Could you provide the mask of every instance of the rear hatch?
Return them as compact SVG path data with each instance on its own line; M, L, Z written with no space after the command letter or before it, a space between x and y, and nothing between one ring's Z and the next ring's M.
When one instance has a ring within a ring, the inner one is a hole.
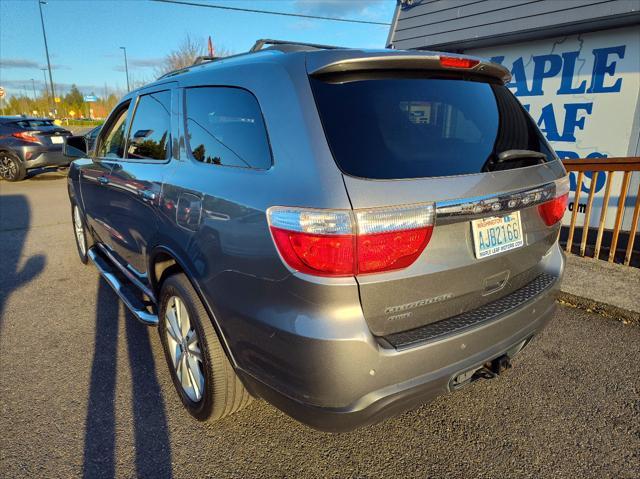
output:
M565 170L529 115L503 83L508 73L493 65L471 62L461 67L443 68L436 57L424 57L413 63L386 56L374 60L338 62L310 69L310 82L328 143L342 174L354 210L435 202L436 216L432 236L423 252L410 266L388 272L357 276L363 311L372 332L377 335L385 335L426 325L473 309L502 297L530 282L541 273L541 261L558 237L559 223L556 217L548 224L538 206L566 193Z

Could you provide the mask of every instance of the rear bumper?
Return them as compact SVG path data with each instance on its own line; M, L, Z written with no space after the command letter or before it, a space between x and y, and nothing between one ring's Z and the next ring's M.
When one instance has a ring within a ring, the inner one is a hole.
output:
M521 345L539 333L552 317L556 306L555 299L564 268L564 256L556 242L541 264L544 272L556 278L544 291L505 313L450 334L399 348L371 335L359 311L341 307L339 316L330 320L321 317L310 319L299 311L288 327L271 327L251 328L249 322L242 322L243 335L231 343L239 372L248 388L294 418L316 429L328 431L346 431L379 421L424 403L450 391L452 378L505 354L512 355ZM313 323L326 326L310 328L306 326Z
M25 167L28 169L45 167L50 166L68 166L72 160L69 158L64 156L63 153L62 146L48 147L29 146L20 148L20 154L24 161Z
M415 370L424 372L413 379L373 391L357 400L354 404L343 407L325 407L294 399L253 378L246 378L251 390L297 420L317 430L333 432L343 432L379 422L426 403L452 390L451 384L453 379L460 374L506 354L512 357L539 332L551 319L555 310L555 302L550 298L544 298L523 310L503 318L488 327L481 328L411 351L414 358L421 366L416 365ZM469 356L465 355L462 346L468 343L492 344ZM433 369L429 363L440 363L440 358L457 355L460 359L444 367ZM516 331L497 343L491 339L494 335L505 337L504 331Z

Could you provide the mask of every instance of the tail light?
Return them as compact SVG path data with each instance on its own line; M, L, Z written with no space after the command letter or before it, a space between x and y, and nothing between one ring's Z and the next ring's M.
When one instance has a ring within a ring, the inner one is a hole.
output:
M469 69L474 67L480 63L480 61L476 59L457 57L439 56L440 65L443 67L454 68Z
M430 240L434 225L435 207L433 203L352 211L278 207L269 208L267 215L274 242L283 259L291 268L304 273L320 276L348 276L389 271L408 267L418 258Z
M562 220L568 203L569 189L570 191L569 177L568 176L556 181L556 188L555 197L551 200L541 204L538 207L538 211L545 224L548 226L554 225Z
M20 132L12 133L12 136L21 140L34 143L40 143L39 139L30 132L26 131L22 131L24 132Z
M327 276L345 276L354 274L355 240L350 212L344 211L329 211L304 209L282 208L275 207L268 210L268 216L270 227L274 241L281 255L286 262L292 268L305 273Z

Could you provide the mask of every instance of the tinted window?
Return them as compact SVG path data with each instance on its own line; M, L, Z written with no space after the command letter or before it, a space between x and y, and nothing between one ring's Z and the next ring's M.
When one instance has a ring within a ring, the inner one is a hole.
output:
M90 131L86 136L90 139L94 141L97 137L101 129L101 126L98 126L91 130Z
M102 126L98 126L88 132L85 136L87 140L88 151L89 150L93 150L95 146L95 144L97 137L100 132Z
M187 134L192 155L196 160L206 163L258 169L268 169L271 165L271 156L265 127L259 106L254 96L247 91L235 88L215 87L204 87L186 89L186 124Z
M527 149L545 153L549 159L553 157L538 129L517 100L505 86L456 79L413 77L413 78L383 77L383 78L341 81L327 81L312 79L312 86L329 145L337 163L345 173L365 178L390 179L444 176L475 173L485 171L529 165L541 160L536 159L498 164L496 160L498 154L509 149Z
M102 139L97 156L105 158L122 158L124 155L125 131L128 106L128 102L123 108L117 111L112 118L114 119L108 122L107 129L102 137Z
M34 129L40 127L50 127L54 126L53 121L49 120L22 120L15 123L20 127L26 129Z
M140 96L134 114L127 144L127 158L138 159L148 159L163 160L167 159L170 145L170 116L171 94L169 90Z

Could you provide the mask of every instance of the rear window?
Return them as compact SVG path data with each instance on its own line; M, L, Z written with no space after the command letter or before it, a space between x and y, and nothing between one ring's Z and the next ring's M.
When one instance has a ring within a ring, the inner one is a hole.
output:
M15 123L21 128L26 129L34 129L42 127L50 127L54 126L53 121L47 120L22 120Z
M385 77L340 81L340 77L330 81L312 78L311 84L330 148L339 167L345 174L372 179L397 179L459 175L531 165L542 160L538 158L500 163L495 160L500 153L509 150L530 150L544 153L549 161L554 157L538 129L516 98L502 85L451 78L397 77Z

